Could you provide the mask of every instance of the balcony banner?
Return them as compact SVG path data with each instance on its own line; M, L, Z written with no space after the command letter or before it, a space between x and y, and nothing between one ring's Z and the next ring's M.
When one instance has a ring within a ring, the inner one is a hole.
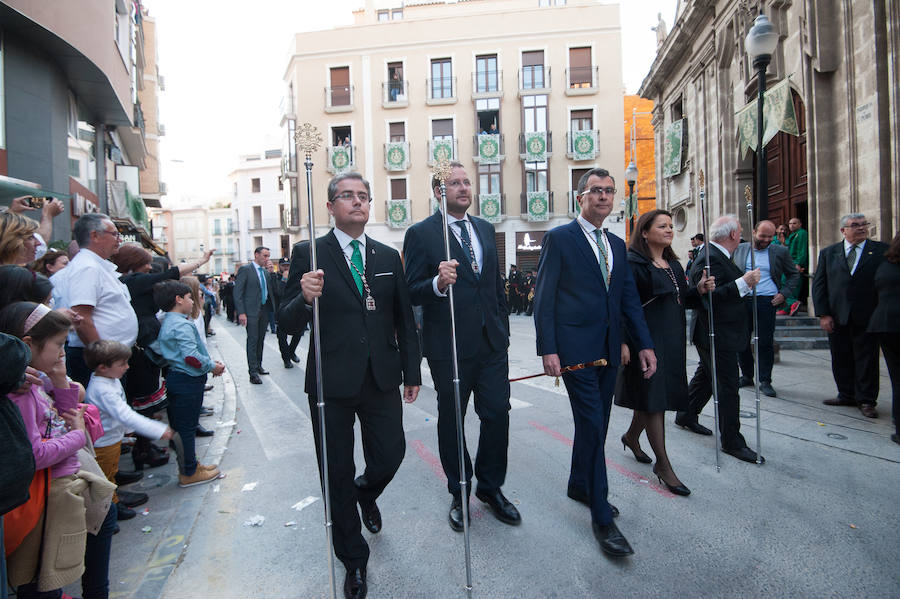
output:
M764 107L763 111L764 121L763 142L764 146L780 131L796 136L800 135L788 79L785 79L764 93ZM753 100L737 113L740 150L740 157L745 156L748 149L755 151L757 146L758 100Z
M389 200L387 203L387 221L389 226L393 228L403 228L411 225L410 210L410 204L409 200Z
M547 132L531 132L524 134L525 150L525 162L543 162L547 160Z
M438 213L440 210L440 200L432 196L430 199L430 203L431 213L432 214Z
M571 131L572 147L573 160L587 160L594 159L597 154L597 138L596 131L592 130Z
M481 217L492 223L498 223L502 221L501 202L501 198L500 194L481 194L479 197L480 213Z
M453 150L453 142L450 140L432 140L432 161L436 163L442 160L452 161L454 159Z
M500 148L500 134L483 134L478 136L478 155L480 164L499 164Z
M546 191L541 191L537 192L527 192L528 221L545 221L549 220L549 193Z
M667 127L665 131L664 162L664 167L663 171L664 177L670 177L675 176L681 173L682 165L682 155L683 119L674 122Z
M350 148L346 146L334 146L330 148L330 155L329 160L331 168L330 170L335 174L339 174L350 169L351 163Z
M406 142L391 142L386 144L385 158L386 162L386 169L390 171L399 171L406 170L408 165L407 154L407 146Z

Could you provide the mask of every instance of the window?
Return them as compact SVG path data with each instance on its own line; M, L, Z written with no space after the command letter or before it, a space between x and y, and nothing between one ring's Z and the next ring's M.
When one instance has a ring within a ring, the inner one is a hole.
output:
M255 206L252 208L253 218L253 228L258 229L262 228L261 206ZM256 245L262 245L261 244Z
M222 262L221 258L216 258L215 261L215 272L222 272Z
M390 11L386 10L380 10L378 11L377 12L377 20L380 22L385 22L389 20L390 16Z
M479 134L488 133L500 133L499 112L500 105L499 98L489 98L487 99L480 99L475 101L476 113L476 130ZM492 125L496 125L496 129L492 129Z
M285 213L284 204L279 204L278 206L279 220L280 225L281 229L286 227L285 217Z
M680 95L673 103L671 106L671 121L674 122L682 119L684 115L683 112L683 103L682 98Z
M501 173L499 164L487 164L483 165L479 165L478 169L479 181L478 194L492 194L501 193L500 182L500 177Z
M405 178L401 179L390 179L390 192L392 200L403 200L407 199L407 183Z
M498 81L497 54L476 57L476 92L481 93L498 91Z
M351 93L349 67L335 67L330 69L330 94L331 106L351 106Z
M228 254L232 254L234 250L234 240L232 237L228 237L230 238L227 238L227 252Z
M226 221L226 234L230 235L231 234L233 233L233 222L232 218L227 218Z
M523 130L526 132L532 132L547 131L547 95L535 95L533 96L523 96Z
M279 191L283 191L283 178L280 176L278 176L277 179L277 187Z
M391 14L392 21L393 20L401 20L403 16L403 12L402 9L392 9Z
M388 96L389 101L394 102L405 99L400 97L405 94L403 76L403 62L392 62L387 64L388 88Z
M431 83L430 90L432 99L453 98L452 66L450 57L441 59L435 59L431 61Z
M216 218L215 220L214 218L213 234L216 235L221 235L221 219Z
M432 139L437 140L451 140L453 137L453 118L449 119L436 119L432 120Z
M540 50L538 51L528 51L522 53L522 89L540 89L545 87L544 82L544 52Z
M548 166L547 162L525 162L526 184L526 192L548 191Z
M589 130L593 129L592 120L592 110L588 109L589 110L572 110L570 114L570 131Z
M73 177L77 179L81 177L81 164L78 159L68 158L68 165L69 167L68 172L69 176Z
M332 128L332 142L334 146L352 146L352 134L350 126L336 126Z
M585 88L592 87L593 81L591 59L591 47L569 48L569 79L568 83L570 88Z
M234 197L237 197L238 193L238 184L239 183L235 182L233 184L233 193Z
M263 246L263 240L262 236L254 236L253 241L254 239L254 245L253 250L258 247Z
M399 142L406 141L405 132L405 122L394 122L389 124L389 137L391 142Z
M217 253L221 253L221 249L222 239L219 237L215 237L213 240L213 245L214 249Z
M252 178L251 181L251 192L254 193L260 193L260 179L258 178Z

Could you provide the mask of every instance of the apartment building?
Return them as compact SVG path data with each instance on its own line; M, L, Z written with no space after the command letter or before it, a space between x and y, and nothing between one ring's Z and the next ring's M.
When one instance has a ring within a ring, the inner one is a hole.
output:
M254 249L260 246L269 247L273 261L290 255L293 235L300 230L296 227L291 227L285 204L285 179L282 175L282 149L268 149L261 153L240 156L238 167L229 174L232 191L231 205L235 214L234 230L237 234L238 244L236 262L252 261Z
M219 202L208 209L207 215L208 233L208 241L207 248L216 250L211 259L207 270L212 273L219 274L225 272L232 274L236 272L237 267L241 262L241 248L235 210L233 210L230 202Z
M324 137L324 147L312 156L317 235L328 230L324 188L330 176L349 168L360 172L372 183L374 200L367 230L373 237L400 248L406 227L427 217L437 206L430 187L432 165L443 156L465 164L476 194L470 212L494 222L504 272L512 262L525 269L536 266L544 232L567 221L578 211L573 196L579 176L597 165L609 169L617 180L617 206L627 194L621 128L624 121L619 7L586 0L487 0L410 2L368 0L351 26L295 35L285 75L286 92L281 118L285 139L283 167L288 222L293 227L307 226L304 156L297 156L292 137L301 123L311 122ZM607 221L612 231L623 233L624 223L614 217Z

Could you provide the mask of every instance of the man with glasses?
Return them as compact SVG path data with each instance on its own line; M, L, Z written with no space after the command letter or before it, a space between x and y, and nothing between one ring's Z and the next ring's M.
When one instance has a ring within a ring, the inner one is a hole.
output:
M273 296L271 271L267 267L270 260L270 248L260 246L255 249L253 261L240 267L236 274L233 296L239 325L246 327L246 351L250 383L255 384L263 384L260 375L270 374L262 366L264 340L269 320L269 314L273 309Z
M404 384L403 401L415 402L421 382L417 333L399 252L365 235L371 200L370 184L357 172L344 172L329 182L327 208L335 223L332 231L316 240L317 271L310 271L310 243L300 242L293 247L290 270L278 321L286 334L300 335L311 320L313 299L318 298L322 357L328 467L335 553L346 569L344 597L366 597L369 547L361 533L359 503L363 523L373 535L382 529L382 517L376 502L400 466L405 450L399 385ZM305 384L318 454L320 450L315 352L311 346L308 357ZM354 479L354 421L359 418L365 465L364 474Z
M852 213L842 217L840 223L843 240L820 251L812 285L812 296L816 315L820 320L820 327L829 334L833 376L838 390L838 397L822 401L827 406L855 406L867 418L877 418L876 402L879 388L879 361L876 335L865 332L876 302L874 275L883 260L888 244L868 239L869 225L864 214Z
M623 241L600 227L615 203L615 182L606 169L594 168L583 175L578 183L579 216L570 223L553 229L544 236L538 269L534 302L534 317L537 340L537 354L542 357L545 374L559 378L562 368L604 359L609 363L604 367L590 367L562 374L573 412L575 436L567 493L570 498L590 507L593 532L603 552L616 558L630 555L634 552L612 519L619 511L607 501L608 487L604 450L617 370L622 358L622 327L624 323L640 352L632 359L639 360L646 379L656 371L656 358Z

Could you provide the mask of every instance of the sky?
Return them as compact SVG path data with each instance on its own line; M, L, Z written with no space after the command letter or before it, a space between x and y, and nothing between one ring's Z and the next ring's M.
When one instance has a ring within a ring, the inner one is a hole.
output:
M353 23L351 11L362 5L362 0L255 0L220 0L215 3L175 0L143 0L157 26L159 69L165 80L165 91L160 93L160 122L166 126L166 136L161 139L161 179L168 187L167 207L200 205L231 197L227 176L237 165L239 156L282 146L278 107L284 90L283 76L288 57L287 51L293 33L331 28ZM636 93L656 54L656 35L653 30L659 12L671 31L678 0L621 0L623 74L626 93Z

